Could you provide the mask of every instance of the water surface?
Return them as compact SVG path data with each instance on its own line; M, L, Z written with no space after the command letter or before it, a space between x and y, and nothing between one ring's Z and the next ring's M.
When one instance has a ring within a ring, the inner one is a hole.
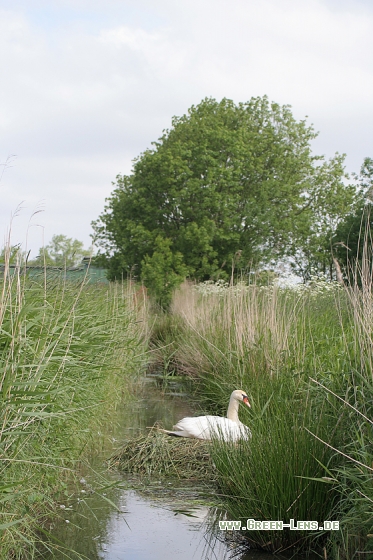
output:
M225 534L210 532L215 510L210 506L213 490L207 486L198 486L184 482L177 483L163 480L140 481L114 472L110 475L115 486L106 488L108 476L105 460L108 456L108 445L91 460L91 468L84 472L80 483L81 487L78 493L59 504L62 520L50 528L51 533L58 542L57 546L61 550L42 556L49 559L78 558L77 552L91 560L227 560L234 557L238 560L274 560L275 556L253 552L249 554L239 554L234 543L225 542ZM160 422L166 427L172 427L180 418L193 413L193 408L183 394L176 395L173 387L172 394L159 390L153 381L146 383L138 399L124 406L119 410L117 419L106 439L114 442L118 447L124 439L144 432L156 422Z

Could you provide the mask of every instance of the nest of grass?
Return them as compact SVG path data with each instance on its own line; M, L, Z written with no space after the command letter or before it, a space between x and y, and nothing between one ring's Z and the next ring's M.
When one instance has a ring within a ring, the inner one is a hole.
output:
M209 451L209 443L202 440L167 436L155 426L147 434L143 434L128 440L124 444L109 460L109 466L123 472L140 475L159 476L206 481L211 481L216 478Z

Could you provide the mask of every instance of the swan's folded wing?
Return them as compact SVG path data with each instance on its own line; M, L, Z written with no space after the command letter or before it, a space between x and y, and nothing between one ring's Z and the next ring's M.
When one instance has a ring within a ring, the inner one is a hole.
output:
M172 429L176 432L174 435L193 438L209 440L216 438L225 441L236 441L240 439L251 439L251 432L244 424L235 422L227 418L214 416L200 416L198 417L186 417L179 421Z
M178 432L178 435L183 435L183 437L187 437L201 439L211 439L210 426L208 419L214 417L202 416L197 417L186 417L179 421L173 428L173 430Z

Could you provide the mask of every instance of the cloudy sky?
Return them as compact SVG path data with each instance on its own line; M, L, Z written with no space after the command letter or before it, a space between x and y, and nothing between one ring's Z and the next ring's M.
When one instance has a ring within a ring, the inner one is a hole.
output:
M13 243L22 242L36 256L39 247L49 242L53 234L64 234L90 244L91 223L102 211L117 174L130 172L133 159L152 144L170 124L172 116L184 114L190 106L208 95L218 99L228 97L237 102L264 95L281 104L290 104L297 119L307 118L320 133L313 146L314 152L331 157L336 151L347 154L346 167L349 172L358 171L364 158L373 154L373 0L0 0L0 49L1 71L0 102L0 162L3 172L0 183L0 234L4 238L12 216L19 210L12 223Z

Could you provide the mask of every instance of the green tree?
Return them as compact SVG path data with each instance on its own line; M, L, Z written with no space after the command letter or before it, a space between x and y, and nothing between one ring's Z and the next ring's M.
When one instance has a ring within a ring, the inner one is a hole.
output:
M188 275L198 280L221 277L229 279L233 261L238 269L286 256L294 256L301 247L307 248L321 226L327 232L332 223L339 220L352 200L353 192L344 182L343 156L336 155L330 162L311 154L310 144L316 135L312 126L307 126L304 120L296 122L288 106L280 106L264 97L237 104L230 100L205 99L197 106L192 106L186 115L173 118L171 129L164 132L163 136L135 160L132 175L117 177L116 187L99 219L93 223L97 243L108 267L110 279L119 278L135 267L141 277L143 267L153 256L159 236L166 241L172 254L181 254Z
M7 245L0 250L0 265L8 264L13 265L19 262L21 265L25 260L26 256L24 252L21 251L20 245L16 245L12 246L11 245Z
M318 166L316 179L317 184L310 202L313 209L294 216L294 225L292 239L288 246L287 254L291 259L293 270L306 281L316 272L329 273L331 278L333 274L333 264L331 250L333 235L338 225L357 203L358 197L355 185L345 183L344 179L348 178L344 171L344 156L337 154L334 158Z
M170 307L172 292L183 280L187 273L186 267L183 263L183 258L182 254L178 252L174 253L170 250L171 240L158 236L155 241L153 256L145 255L142 264L142 280L149 290L149 294L153 296L160 306L166 309Z
M47 245L39 250L39 256L29 264L39 265L43 266L45 264L50 266L67 267L76 266L81 262L82 258L91 254L89 250L85 250L83 242L70 238L64 235L61 234L53 236L51 242Z
M349 213L345 217L338 225L333 235L331 244L332 246L333 255L338 261L342 269L347 280L355 270L356 261L361 262L364 250L366 257L372 260L372 243L373 221L372 205L373 201L373 159L368 157L364 159L359 175L355 175L358 185L358 195L354 204L350 209Z

